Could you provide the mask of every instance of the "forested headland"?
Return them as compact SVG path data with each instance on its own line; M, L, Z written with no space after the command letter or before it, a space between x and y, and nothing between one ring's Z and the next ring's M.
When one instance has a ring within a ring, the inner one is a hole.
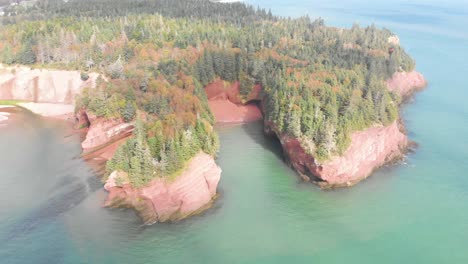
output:
M215 155L220 144L212 127L214 122L203 87L219 78L230 82L239 81L241 96L247 96L254 85L262 85L265 119L281 132L300 139L305 149L320 161L342 153L350 145L350 133L378 124L386 125L398 118L399 97L386 89L384 81L398 71L412 71L414 62L397 43L388 40L394 34L386 29L354 25L348 29L327 27L322 19L312 20L306 16L295 19L273 16L270 11L255 8L239 3L224 4L203 0L95 0L83 1L39 0L32 7L10 10L15 15L3 17L0 38L0 62L7 64L22 64L37 67L80 70L82 79L87 79L90 72L99 72L109 77L109 81L100 80L96 89L86 89L77 99L77 110L84 108L101 118L121 118L126 122L136 122L135 135L119 148L113 159L106 164L108 172L119 170L128 172L131 183L136 187L144 185L156 177L169 177L177 173L191 157L200 151Z

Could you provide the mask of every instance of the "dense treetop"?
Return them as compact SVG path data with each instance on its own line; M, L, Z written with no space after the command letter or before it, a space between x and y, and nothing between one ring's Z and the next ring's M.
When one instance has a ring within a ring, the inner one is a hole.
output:
M204 19L210 19L215 21L232 23L240 25L244 25L254 21L265 19L275 19L270 12L263 9L256 10L252 6L248 6L241 3L217 3L207 0L116 0L71 0L67 1L59 0L38 0L34 7L27 10L23 8L12 8L11 12L17 15L13 17L4 19L4 23L14 23L15 21L48 19L52 17L63 17L67 16L82 17L117 17L135 14L153 14L158 13L166 17L177 18Z
M128 172L132 183L140 187L153 178L172 175L182 168L185 162L201 150L214 155L219 144L212 129L213 119L202 87L218 78L231 82L240 81L242 96L248 95L254 85L262 85L265 117L278 131L300 139L307 151L322 161L345 150L349 145L351 132L379 124L387 125L397 119L399 98L385 89L384 81L397 71L414 69L414 62L401 47L388 41L393 34L388 30L371 26L364 28L354 25L349 29L328 28L321 19L311 21L307 16L296 19L274 17L271 13L238 3L222 4L199 0L108 0L70 1L40 0L33 8L18 10L16 16L4 18L0 36L0 61L9 64L28 64L38 67L55 67L82 71L82 78L86 78L89 71L101 72L111 78L108 82L101 82L97 89L86 89L77 102L77 108L84 107L99 116L110 118L118 118L137 123L136 135L120 148L116 155L108 164L109 171L117 169Z

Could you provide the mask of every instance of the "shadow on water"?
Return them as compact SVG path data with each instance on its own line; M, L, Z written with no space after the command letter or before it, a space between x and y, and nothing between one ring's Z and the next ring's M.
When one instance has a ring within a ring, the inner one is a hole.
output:
M42 225L55 221L58 217L77 206L87 198L91 194L99 190L100 184L96 177L90 177L83 179L73 175L67 175L63 177L50 189L52 194L50 198L43 202L41 205L25 216L19 219L7 232L4 238L0 240L6 242L26 235L34 231Z
M18 120L33 128L21 130L34 134L33 141L41 144L29 142L23 146L24 151L37 152L38 154L31 155L30 159L25 161L29 167L34 166L38 166L34 173L36 177L40 176L45 189L38 188L33 194L41 198L41 193L46 192L46 199L33 209L25 213L16 220L7 230L4 237L0 237L0 242L14 240L27 235L47 224L54 222L62 215L79 205L90 195L101 189L102 185L94 170L88 166L84 166L84 162L80 158L76 158L76 152L80 150L75 146L76 137L71 137L65 142L61 141L64 137L63 133L65 130L62 123L49 120L45 121L34 114L21 108L15 109L19 113ZM30 150L29 146L34 146L36 151ZM39 153L48 153L48 155L42 155Z
M268 135L264 132L264 128L263 121L258 121L251 123L242 125L242 128L251 139L256 143L272 153L280 160L284 160L283 150L280 142L278 138L274 135Z
M413 151L408 152L403 159L399 159L391 162L377 169L368 177L352 188L338 188L322 189L318 186L309 182L305 182L295 170L289 166L288 167L291 174L295 176L296 186L299 190L310 191L315 191L319 190L329 195L354 193L358 190L378 188L375 186L381 186L388 183L391 179L390 175L394 175L394 171L403 165L407 165L408 157L412 157L415 153L413 148ZM242 130L257 144L266 150L274 154L278 158L278 162L286 162L281 144L278 138L274 135L267 135L264 131L264 126L262 121L242 125Z
M293 175L296 176L295 180L299 187L302 183L306 183L297 172L290 166L289 166L284 154L282 146L280 141L275 134L269 135L264 132L264 125L262 120L257 122L243 125L242 128L249 137L256 143L261 146L266 150L274 154L278 160L278 162L282 162L288 167L288 171ZM314 189L319 188L315 185L311 184L304 184L308 186L313 186Z

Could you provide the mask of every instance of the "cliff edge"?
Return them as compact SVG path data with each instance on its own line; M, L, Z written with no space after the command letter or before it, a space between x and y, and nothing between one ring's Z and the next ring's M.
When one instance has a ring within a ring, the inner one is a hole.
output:
M75 122L75 128L85 129L86 135L82 145L83 152L93 158L97 158L105 161L112 158L119 145L132 135L134 128L133 122L128 123L121 119L107 119L99 117L82 108L74 115L75 96L81 92L83 88L88 87L94 88L99 74L89 74L88 80L82 80L80 72L74 71L40 69L31 69L23 66L11 67L6 67L0 64L0 100L14 100L23 101L19 105L26 108L39 115L50 117L61 117L72 118ZM146 224L181 219L209 207L216 194L217 185L220 179L221 170L216 164L213 157L204 153L198 153L189 163L177 178L172 182L156 179L146 186L140 189L136 189L126 182L122 185L117 185L116 180L117 172L113 173L106 182L105 189L110 192L104 206L113 207L127 207L135 209ZM6 120L6 113L0 116L0 121Z
M301 176L306 181L310 180L324 188L344 187L351 186L368 177L376 169L394 160L402 157L406 151L410 142L404 132L403 124L398 121L394 121L393 123L387 126L376 126L360 131L352 132L351 139L351 143L347 150L340 156L334 156L324 162L319 162L310 154L303 147L300 140L278 132L273 124L265 122L265 132L268 134L273 134L278 137L282 145L284 154L288 162ZM422 74L414 71L412 72L396 72L391 79L387 80L387 88L406 99L416 91L425 87L427 83Z
M46 69L32 69L24 66L8 67L0 65L0 100L16 100L40 103L49 103L74 104L75 95L79 94L84 87L95 87L99 74L95 73L90 73L87 79L83 80L79 71L54 70Z
M385 82L389 90L394 92L400 95L404 99L409 97L415 92L424 88L428 84L424 77L421 73L414 71L409 72L395 72L392 77Z
M153 180L147 185L140 189L136 189L129 184L125 173L119 172L113 172L106 182L105 189L110 192L105 203L105 207L121 207L134 208L146 224L151 224L157 222L174 221L182 219L200 211L210 206L213 199L215 198L217 186L220 179L221 170L210 155L201 152L190 160L182 173L172 182L158 178Z
M214 116L217 123L245 123L260 120L264 117L263 116L261 111L257 104L253 103L261 100L261 85L255 85L250 93L246 96L245 100L240 97L240 84L238 80L232 84L221 80L216 80L204 88L207 95L210 109Z
M376 169L391 161L401 157L404 153L408 145L408 141L407 137L401 130L397 121L388 126L377 126L369 128L365 130L352 133L351 138L351 143L347 150L340 156L335 156L323 163L318 162L314 157L306 152L299 139L293 138L283 134L278 134L270 124L265 125L266 132L270 134L275 133L278 137L282 145L285 157L290 165L307 181L311 180L322 188L345 187L351 186L368 177Z

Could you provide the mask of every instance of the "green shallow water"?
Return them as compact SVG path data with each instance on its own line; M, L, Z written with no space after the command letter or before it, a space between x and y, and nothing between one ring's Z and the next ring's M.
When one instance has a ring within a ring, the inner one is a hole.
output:
M399 34L403 44L418 62L418 70L425 74L430 84L427 90L419 94L403 111L410 137L420 144L418 150L408 156L405 163L381 169L365 181L350 189L322 191L310 184L301 183L295 173L282 162L280 147L276 141L263 136L261 123L230 127L218 127L222 145L217 163L224 169L219 187L220 197L211 209L202 214L178 223L143 226L133 212L126 210L109 210L101 207L106 195L90 167L77 157L81 153L77 136L68 137L60 125L42 121L27 114L23 125L0 129L0 263L277 263L468 263L468 177L468 88L465 81L468 70L468 13L466 4L447 1L443 9L430 4L406 4L399 2L366 3L360 0L344 4L338 2L294 1L283 2L258 0L250 3L271 8L275 13L292 16L308 13L325 17L330 25L345 26L357 21L387 26ZM403 10L404 18L396 10Z

